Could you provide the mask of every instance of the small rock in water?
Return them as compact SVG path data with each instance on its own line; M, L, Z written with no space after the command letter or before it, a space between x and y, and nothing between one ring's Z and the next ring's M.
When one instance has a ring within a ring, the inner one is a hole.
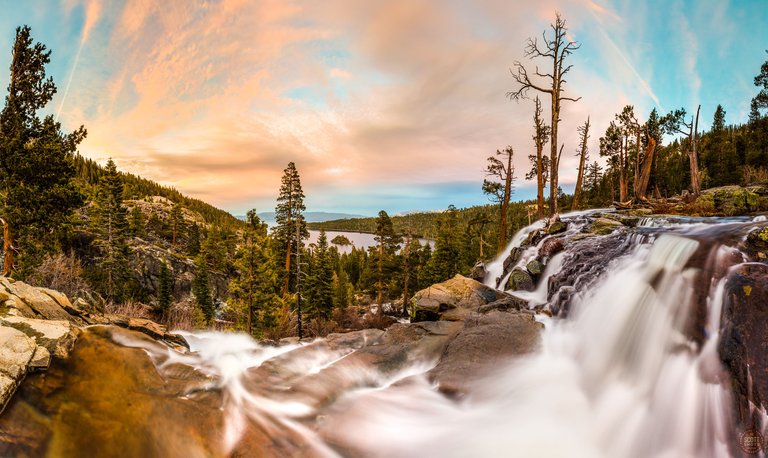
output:
M469 278L470 278L479 282L483 282L487 273L485 265L481 260L473 268L470 274Z
M536 260L531 260L533 261L528 262L526 266L527 271L534 277L537 277L542 274L544 266L543 265L540 261Z
M507 285L506 289L514 291L533 291L535 287L533 280L528 272L528 271L518 267L513 270L510 275Z
M551 235L556 234L563 232L567 230L568 224L562 221L558 220L549 225L548 230L547 228L547 233Z
M550 258L556 254L560 252L565 248L563 240L559 238L550 237L549 239L545 240L539 251L539 256L546 258Z

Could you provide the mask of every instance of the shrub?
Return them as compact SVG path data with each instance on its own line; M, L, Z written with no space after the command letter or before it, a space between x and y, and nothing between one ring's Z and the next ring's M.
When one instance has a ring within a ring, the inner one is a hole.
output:
M60 253L52 257L48 255L39 266L35 268L27 280L29 284L39 287L44 287L58 291L64 294L72 300L82 291L89 291L91 287L87 280L82 276L83 270L79 259L73 255Z

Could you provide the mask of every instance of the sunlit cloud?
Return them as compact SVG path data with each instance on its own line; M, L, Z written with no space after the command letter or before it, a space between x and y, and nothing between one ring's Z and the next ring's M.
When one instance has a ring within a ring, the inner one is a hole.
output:
M240 214L252 206L264 211L273 207L283 169L290 160L298 165L310 209L366 212L445 208L449 203L487 203L480 190L486 158L497 149L513 145L518 180L514 198L528 198L532 184L521 178L530 167L527 156L532 153L532 101L511 102L504 96L514 85L508 69L516 59L535 66L522 55L526 37L541 35L559 10L567 20L571 38L583 44L573 56L566 91L583 100L563 106L560 140L564 147L560 182L569 190L576 178L577 127L590 115L594 125L590 145L593 160L598 159L598 140L608 123L624 104L634 104L642 117L653 107L689 106L702 97L702 112L714 108L706 89L713 75L709 56L702 52L712 44L693 23L706 23L711 30L720 20L730 35L744 32L731 21L735 5L723 4L690 17L694 4L687 0L670 8L621 0L544 0L539 2L406 0L329 1L283 0L125 0L64 0L36 13L40 21L31 23L36 37L58 27L75 30L77 35L62 34L50 42L60 89L53 111L69 129L84 123L90 132L80 152L101 162L112 156L121 169L142 175ZM738 37L716 41L717 66L735 72L731 89L746 99L749 79L720 61L740 51ZM734 118L745 112L745 102L728 109ZM27 22L22 12L6 21ZM763 28L751 27L752 33L767 35ZM33 2L25 6L29 11L42 8Z

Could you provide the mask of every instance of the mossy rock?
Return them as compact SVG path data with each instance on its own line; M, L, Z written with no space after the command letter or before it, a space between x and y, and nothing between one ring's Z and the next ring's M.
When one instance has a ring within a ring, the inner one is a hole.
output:
M616 228L624 226L621 222L612 219L604 218L596 218L592 223L588 231L593 234L600 235L606 235L612 233Z
M540 261L536 260L532 260L526 264L526 268L532 277L537 277L541 275L544 269L544 265Z
M557 221L553 222L549 227L548 226L547 233L551 235L556 234L563 232L567 230L568 224L562 221Z
M507 290L516 291L533 291L535 287L533 280L528 271L519 267L512 270L509 277L506 287Z

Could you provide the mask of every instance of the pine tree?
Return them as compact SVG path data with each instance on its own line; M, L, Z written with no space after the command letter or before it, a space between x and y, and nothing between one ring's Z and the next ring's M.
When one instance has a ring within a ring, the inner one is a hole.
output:
M172 207L170 214L172 237L172 244L176 245L178 239L181 233L183 233L185 224L183 216L182 205L178 203Z
M187 234L187 244L186 251L189 256L197 256L200 252L201 247L200 244L200 229L197 223L193 223L193 224L189 226Z
M247 228L244 234L244 242L238 249L235 262L235 267L239 275L230 280L229 290L231 299L237 306L240 316L244 317L243 325L247 333L256 336L261 336L263 328L272 325L269 318L275 306L279 301L277 295L277 269L272 257L266 230L266 224L262 223L256 214L255 210L249 210L247 218Z
M134 206L131 211L130 216L130 231L133 237L143 237L146 235L145 226L146 222L143 213L138 206Z
M173 285L173 281L170 269L169 268L167 262L163 261L161 267L159 278L158 310L162 315L164 321L167 318L173 298L172 293Z
M431 256L427 269L430 283L436 283L444 281L450 278L460 271L460 245L458 236L459 232L458 227L458 213L456 208L451 204L448 209L441 215L434 252Z
M78 145L87 136L83 126L70 133L64 133L51 114L42 119L36 114L50 102L57 90L52 78L46 78L45 66L50 62L50 53L42 43L33 43L30 27L17 27L12 53L8 91L0 118L0 197L2 218L7 224L10 237L5 238L6 249L4 270L8 275L13 268L17 268L22 277L41 261L44 254L52 252L56 247L56 242L65 233L74 210L82 205L83 197L73 182L76 172L73 162L73 155ZM22 253L17 266L14 258L16 253Z
M192 290L196 303L202 313L207 326L211 326L215 317L215 307L211 293L209 284L208 267L205 258L201 255L196 259L197 269L193 281Z
M493 181L486 179L483 182L482 189L485 194L489 194L493 200L499 203L500 214L499 219L499 234L497 248L497 252L501 252L506 247L507 227L510 201L513 190L514 174L513 156L514 152L512 147L508 146L504 151L497 150L496 155L501 157L506 160L501 160L493 156L487 158L488 164L485 172L486 176L491 177L499 181Z
M371 247L371 253L373 264L376 270L375 277L375 287L377 295L377 303L382 306L385 296L385 290L392 288L387 288L388 280L392 278L394 273L398 267L395 258L395 256L402 242L402 237L395 233L392 221L387 212L381 209L376 220L376 234L374 239L377 243L377 247ZM389 293L386 298L389 299Z
M327 320L330 319L333 307L333 279L334 273L327 237L325 231L321 230L312 258L312 267L307 282L307 294L309 301L309 305L315 317L319 317Z
M291 286L296 284L291 281L293 272L291 267L296 265L292 258L296 257L303 245L303 241L310 236L306 228L306 223L302 213L306 208L303 201L305 197L302 189L299 175L294 163L290 162L285 170L282 178L280 191L277 200L276 213L275 217L276 225L273 231L273 235L278 244L278 253L284 261L285 269L283 275L283 296L287 295Z
M116 301L123 299L128 281L128 261L129 249L127 242L128 227L126 210L123 204L123 184L114 162L110 159L99 182L94 216L93 221L96 234L95 244L99 249L100 254L98 258L97 273L97 281L101 286L102 291L109 300Z

